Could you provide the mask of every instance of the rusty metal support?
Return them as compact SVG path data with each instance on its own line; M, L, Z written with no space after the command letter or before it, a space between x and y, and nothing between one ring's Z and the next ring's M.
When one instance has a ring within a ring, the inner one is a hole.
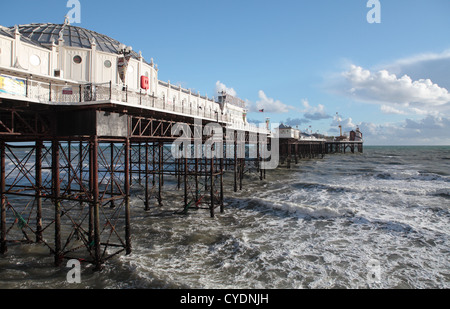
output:
M157 196L159 206L162 206L162 196L163 176L163 148L164 150L163 144L164 143L160 142L158 144L159 151L158 170L158 198Z
M149 146L148 142L146 143L145 144L145 192L144 203L145 211L148 211L150 206L149 203L149 150Z
M114 144L112 141L110 144L110 194L111 196L110 207L113 208L115 207L114 198L114 179L115 175L114 166Z
M99 271L102 267L101 250L100 229L99 197L98 168L99 167L98 160L98 147L99 145L97 136L93 136L91 139L90 146L92 149L92 159L90 171L92 175L93 184L92 189L92 204L94 219L93 217L94 229L94 241L93 245L94 253L94 270Z
M237 133L235 130L234 135L234 192L237 192L237 186L238 168L237 149Z
M199 185L198 178L199 164L199 160L196 156L195 161L195 173L194 177L195 181L195 200L196 204L198 203L199 199Z
M7 252L6 235L7 230L6 227L6 195L5 197L6 187L5 183L6 179L6 149L4 141L0 141L0 199L1 207L0 226L1 224L0 231L1 229L0 236L0 254L4 254Z
M129 179L128 175L130 172L129 168L130 166L129 150L130 146L130 142L128 137L125 142L125 166L124 170L125 174L124 178L125 180L124 186L125 192L125 231L126 253L127 255L131 254L132 250L131 241L131 235L130 212L130 184L128 180Z
M245 160L246 159L242 158L238 160L240 161L239 177L239 190L242 190L243 186L244 169L245 167Z
M224 184L223 180L224 168L224 159L222 158L220 158L220 176L219 174L220 182L220 212L223 213L224 211Z
M42 202L41 194L42 186L42 154L43 142L39 139L35 144L36 148L35 149L35 180L36 194L35 198L36 202L36 242L38 243L42 242Z
M90 140L88 145L89 157L89 192L90 196L89 197L90 203L89 203L88 226L88 241L90 247L93 242L94 242L94 208L92 202L93 198L94 186L94 166L93 168L94 160L94 146L92 140Z
M61 238L61 210L60 187L60 181L61 183L60 174L60 144L58 140L52 140L52 168L53 176L52 174L53 190L53 201L55 209L55 215L54 219L55 229L54 257L54 262L55 266L60 266L62 262L63 257L62 253Z
M210 193L211 197L210 206L210 212L211 218L214 218L215 214L214 213L214 160L213 156L210 160L210 183ZM209 174L206 171L206 165L205 167L205 175Z
M185 157L183 160L184 164L184 202L184 209L187 209L188 207L188 158Z
M156 167L156 163L155 148L156 150L155 142L153 142L152 145L152 185L155 186L156 182L155 183L156 172L155 174Z

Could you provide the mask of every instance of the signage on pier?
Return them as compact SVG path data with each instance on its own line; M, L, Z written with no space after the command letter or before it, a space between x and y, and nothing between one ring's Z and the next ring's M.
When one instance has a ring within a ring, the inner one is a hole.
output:
M26 81L22 79L13 78L8 76L0 75L0 93L5 93L15 95L26 96Z

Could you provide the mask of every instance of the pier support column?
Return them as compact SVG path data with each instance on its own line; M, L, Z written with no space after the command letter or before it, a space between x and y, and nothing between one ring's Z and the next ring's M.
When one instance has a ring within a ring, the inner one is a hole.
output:
M155 186L156 182L155 181L156 174L155 176L156 165L156 161L155 148L156 150L155 142L152 142L152 186Z
M91 138L90 144L92 156L90 170L92 182L92 198L93 220L93 226L94 230L93 232L94 240L93 244L94 254L94 270L97 271L101 270L102 263L101 259L100 226L99 201L98 166L99 168L98 159L98 138L99 137L95 136Z
M115 178L114 171L114 144L112 141L110 144L111 151L110 149L110 182L111 186L110 191L111 196L110 207L113 208L115 207L114 196L114 176Z
M185 158L183 158L184 168L184 189L184 209L187 209L188 207L188 160L185 156Z
M288 140L287 145L287 168L290 169L291 167L291 145Z
M195 171L194 175L195 183L195 200L196 206L199 201L199 184L198 180L199 164L199 160L196 156L195 161Z
M60 156L59 141L53 139L52 144L52 170L53 194L54 212L55 235L54 254L54 262L55 266L60 266L63 258L62 254L61 239L61 211L60 188Z
M6 147L4 141L0 141L0 199L1 207L0 226L1 224L0 231L0 254L4 255L7 251L6 236L6 195L5 197L6 187L5 183L6 179Z
M224 213L224 196L223 187L224 183L223 183L224 165L224 159L222 158L220 158L220 195L220 212L223 213Z
M238 160L240 160L239 178L239 190L242 190L243 186L244 169L245 167L245 159L243 158Z
M158 200L159 206L162 206L162 196L163 176L163 143L159 141L158 146L159 151L158 166Z
M234 192L237 192L237 183L238 167L237 150L237 133L235 130L234 135L234 163Z
M214 210L215 206L214 205L214 160L213 156L210 160L210 191L211 199L210 212L211 218L214 218L215 215ZM205 168L205 174L207 174L206 171L206 165Z
M126 253L127 255L131 254L132 250L131 243L131 235L130 212L130 184L128 180L129 179L128 175L130 172L130 159L129 155L130 143L128 137L125 142L125 164L124 169L125 175L124 179L125 179L124 183L125 195L125 239ZM149 179L146 178L147 184Z
M36 190L35 194L36 206L36 242L39 243L43 241L42 234L42 200L41 196L42 184L42 150L43 144L40 140L35 142L35 184Z
M149 146L147 141L145 144L145 202L144 200L145 211L148 211L150 206L149 203L149 148L148 150Z
M298 162L298 144L294 144L294 157L295 163L297 166Z

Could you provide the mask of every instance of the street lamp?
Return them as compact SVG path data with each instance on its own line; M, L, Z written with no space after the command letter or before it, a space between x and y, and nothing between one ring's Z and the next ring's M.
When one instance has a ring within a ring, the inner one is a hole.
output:
M132 47L131 46L127 46L124 44L120 44L119 49L119 54L123 55L124 56L119 59L119 63L118 67L119 71L119 75L123 83L123 91L127 90L126 89L126 76L128 65L129 60L131 57L130 55L132 51Z

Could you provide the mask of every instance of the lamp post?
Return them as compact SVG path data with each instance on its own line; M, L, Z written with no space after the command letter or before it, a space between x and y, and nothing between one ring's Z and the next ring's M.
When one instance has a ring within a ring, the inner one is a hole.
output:
M129 61L131 57L132 47L121 44L119 48L119 52L122 56L119 60L118 68L120 79L122 80L123 84L123 90L124 92L127 88L126 83L126 75Z

